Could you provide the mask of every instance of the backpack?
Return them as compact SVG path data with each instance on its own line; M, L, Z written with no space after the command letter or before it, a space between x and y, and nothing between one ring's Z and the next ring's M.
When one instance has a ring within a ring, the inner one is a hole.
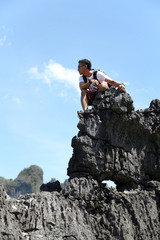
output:
M97 72L99 71L103 72L100 70L91 69L93 70L93 79L96 79L99 83L100 84L101 84L98 79L97 76ZM87 78L84 74L83 76L83 79L85 83L87 82ZM111 85L108 83L107 83L109 88L112 86L113 85Z

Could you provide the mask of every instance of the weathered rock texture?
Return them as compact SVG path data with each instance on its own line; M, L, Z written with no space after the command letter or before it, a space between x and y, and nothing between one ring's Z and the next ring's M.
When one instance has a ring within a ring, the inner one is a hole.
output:
M60 184L42 186L41 190L45 190L38 194L33 194L22 196L17 199L12 199L7 195L2 187L0 187L0 240L7 240L80 240L160 240L160 100L153 100L149 108L142 111L134 111L132 100L127 93L119 93L119 91L112 88L104 94L99 94L94 102L93 109L85 113L79 113L80 120L78 125L79 131L78 136L74 137L72 142L73 150L73 155L69 162L68 171L70 178L67 185L64 189L56 188ZM101 181L109 179L114 180L117 185L117 189L110 188ZM52 192L48 192L51 188Z
M148 109L138 111L134 111L134 109L131 97L125 93L119 94L119 90L112 88L103 95L99 94L94 102L94 108L87 113L83 113L79 112L80 121L78 127L80 130L78 136L74 137L72 141L72 145L74 149L73 155L69 163L68 174L70 177L91 175L92 176L99 181L106 180L114 180L118 187L123 186L131 182L141 184L147 180L155 180L160 181L160 100L153 100Z

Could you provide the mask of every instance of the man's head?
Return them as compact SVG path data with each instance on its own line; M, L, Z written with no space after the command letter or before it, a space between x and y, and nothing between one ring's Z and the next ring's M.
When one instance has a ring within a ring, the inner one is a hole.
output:
M87 69L90 70L91 70L91 62L90 61L86 59L81 59L83 60L79 60L78 64L79 62L79 66L86 65L87 65Z

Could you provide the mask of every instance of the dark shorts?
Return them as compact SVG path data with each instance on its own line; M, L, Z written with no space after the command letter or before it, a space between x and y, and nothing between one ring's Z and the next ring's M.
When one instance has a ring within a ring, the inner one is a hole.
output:
M89 106L93 104L92 103L94 100L97 93L98 92L92 92L88 90L87 89L87 94L88 104Z

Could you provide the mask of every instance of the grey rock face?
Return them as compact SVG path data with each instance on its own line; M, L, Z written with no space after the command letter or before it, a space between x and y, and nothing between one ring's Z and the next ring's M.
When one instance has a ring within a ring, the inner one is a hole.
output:
M43 192L39 194L33 194L20 197L16 200L6 197L5 192L1 196L0 229L1 239L6 240L18 240L22 239L33 240L54 240L52 239L61 240L65 239L70 240L74 239L79 240L105 240L121 239L128 240L151 240L149 239L159 240L160 233L158 228L160 227L157 206L159 200L154 190L150 191L136 189L119 193L116 189L108 188L105 184L101 184L96 180L91 177L78 178L70 179L69 184L66 188L59 193L57 192ZM4 192L2 188L0 192Z
M46 184L42 184L40 187L41 192L42 191L46 191L50 192L55 191L60 192L61 190L62 189L59 181L53 181L55 182L50 182Z
M72 139L73 155L69 162L68 171L70 178L66 187L63 190L55 185L44 185L41 187L42 193L30 194L13 199L7 195L2 186L0 186L0 239L5 240L110 240L160 240L160 168L159 164L160 160L160 100L153 100L148 109L138 111L134 111L133 102L129 95L126 93L119 94L118 90L112 88L104 94L100 94L95 98L93 109L83 113L79 113L80 120L78 126L80 130L77 136ZM105 184L101 182L108 179L116 181L117 189L110 188Z
M140 184L147 180L156 180L160 181L160 100L153 100L148 109L138 111L134 111L133 102L129 94L125 93L119 94L119 90L112 89L104 94L99 94L94 102L94 107L87 113L78 112L80 120L78 125L79 131L78 135L72 139L73 155L69 162L68 173L69 177L80 176L85 176L90 175L99 181L108 180L113 180L119 187L127 184L133 182Z

